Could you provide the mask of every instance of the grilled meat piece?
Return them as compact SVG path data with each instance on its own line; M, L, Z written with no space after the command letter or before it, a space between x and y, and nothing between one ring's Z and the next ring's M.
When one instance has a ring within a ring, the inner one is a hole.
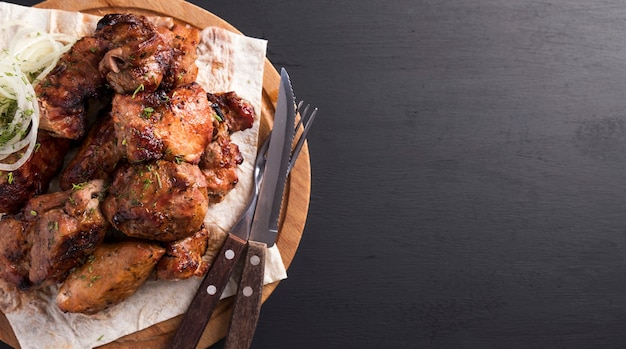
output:
M14 217L3 217L0 221L0 278L22 290L28 289L31 285L29 278L28 254L31 245L27 237L30 226L28 222L22 219Z
M240 152L237 144L231 142L227 126L225 123L220 123L215 126L217 131L212 141L207 147L200 161L199 166L207 181L207 188L210 202L215 203L222 201L225 196L235 187L238 182L237 166L243 162L243 158Z
M169 37L165 35L153 24L144 17L131 14L107 14L99 21L97 29L98 35L108 40L113 48L108 51L100 62L99 67L100 74L105 77L110 86L119 94L131 94L137 91L144 91L151 92L155 91L161 82L172 58L172 51L169 45Z
M203 224L204 217L208 208L206 181L198 166L183 162L179 164L163 160L148 163L124 166L117 171L115 178L103 203L102 209L105 216L113 226L128 236L163 241L173 241L187 237L197 232Z
M217 94L207 93L207 97L214 108L219 108L226 124L231 134L237 131L241 131L252 127L254 120L255 113L254 108L249 102L239 97L236 93L231 91L232 92L216 93Z
M98 120L97 124L93 127L75 155L60 175L60 186L62 190L66 190L71 189L73 185L82 183L97 179L102 179L107 183L111 181L113 173L121 156L115 141L115 131L113 121L109 115Z
M206 148L199 165L207 180L209 199L211 203L219 203L235 187L238 182L237 168L243 161L238 145L232 142L230 137L232 133L252 127L254 120L254 107L247 101L241 98L234 92L212 94L207 92L207 97L223 122L214 121L214 134L211 142Z
M162 247L145 242L135 241L127 241L113 244L101 244L89 257L86 262L71 273L60 287L56 300L57 305L61 311L75 313L94 314L123 301L136 292L145 282L153 271L156 264L165 251Z
M210 264L203 260L203 256L206 251L208 242L208 230L203 226L198 232L191 236L183 239L171 242L166 245L166 250L165 254L157 264L156 274L158 279L175 280L186 279L195 276L202 277L208 270Z
M200 40L199 31L197 28L186 25L177 24L172 27L171 31L164 29L171 38L170 46L172 50L172 59L167 69L160 87L166 90L170 90L178 86L186 85L195 81L198 73L198 68L195 62L197 57L196 48Z
M29 279L35 285L44 284L45 281L57 281L63 279L70 269L80 264L95 248L103 240L108 224L101 213L99 203L104 191L104 184L101 179L83 184L81 187L64 192L65 197L59 194L45 194L37 198L35 203L28 206L31 210L29 214L34 221L31 236L32 247L30 251L30 260ZM50 202L45 201L49 198Z
M63 192L55 192L42 195L36 196L29 200L25 206L23 212L26 212L25 220L30 221L36 221L41 215L47 211L58 208L63 207L65 203L68 198L68 192L67 191Z
M88 36L77 41L70 50L61 56L56 67L34 88L38 97L41 114L40 129L48 130L58 137L74 139L78 139L84 135L86 126L86 109L85 105L88 98L100 95L104 89L105 81L98 71L98 65L105 53L109 48L108 41L96 36Z
M53 137L46 131L40 131L38 134L38 145L28 161L18 169L12 172L4 171L0 171L0 212L12 214L19 212L29 199L34 196L41 194L47 191L51 180L58 172L61 168L65 154L69 147L69 141L65 139L61 139ZM17 157L17 153L6 159L10 162L12 157Z
M199 30L188 26L176 25L170 29L163 27L158 27L142 16L130 14L110 14L103 17L99 22L94 35L85 37L77 41L70 50L60 58L55 68L36 86L35 91L39 99L41 114L40 128L51 132L58 137L77 139L83 136L86 126L86 102L91 97L96 97L107 91L106 86L121 94L131 94L141 91L154 92L164 80L163 87L167 90L194 82L197 74L197 67L195 63L196 53L195 49L199 40Z
M121 153L132 163L163 158L172 161L184 161L192 163L198 163L200 157L211 138L214 118L214 113L207 100L206 93L200 85L196 83L178 87L167 93L160 90L154 93L141 92L134 95L116 95L113 100L112 113L117 143Z

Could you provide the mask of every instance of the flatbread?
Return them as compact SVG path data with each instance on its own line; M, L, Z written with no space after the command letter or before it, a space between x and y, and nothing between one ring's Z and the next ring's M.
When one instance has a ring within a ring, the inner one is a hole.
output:
M92 316L62 313L55 304L56 288L52 287L33 296L25 296L0 285L0 296L4 301L0 306L8 319L22 348L89 348L103 345L124 336L185 313L201 281L198 277L181 281L149 280L139 291L124 302ZM263 72L267 41L235 34L217 27L210 27L202 30L197 63L199 70L197 82L209 92L219 92L234 91L253 105L256 111L256 117L253 128L233 134L232 139L240 148L245 161L239 168L239 184L221 203L210 206L205 220L214 240L222 241L243 210L250 197L253 183L253 164L256 154L262 99ZM13 20L24 21L41 30L64 33L79 37L93 33L100 16L57 10L39 9L0 2L0 24ZM267 251L265 283L271 283L286 278L286 271L276 245ZM222 297L232 296L236 290L235 282L231 279ZM7 43L11 34L0 35L0 43Z

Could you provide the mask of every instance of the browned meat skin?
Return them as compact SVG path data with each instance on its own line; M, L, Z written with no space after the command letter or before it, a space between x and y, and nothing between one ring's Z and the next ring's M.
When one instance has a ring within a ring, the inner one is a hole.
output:
M41 215L47 211L58 208L62 208L68 198L68 192L67 191L63 192L55 192L42 195L36 196L29 200L22 211L26 213L25 220L30 221L36 221Z
M60 202L60 195L53 194L50 196L51 204L45 204L45 199L48 194L40 196L38 205L32 205L33 211L30 215L35 217L31 240L29 279L35 285L40 285L61 280L66 276L68 271L82 262L95 248L103 240L108 224L100 212L99 203L104 191L104 184L102 179L83 184L82 187L64 192L66 196L62 206L57 206ZM36 211L36 208L46 207L53 207L43 212Z
M114 171L121 156L116 145L115 138L115 131L112 118L108 116L98 120L98 122L90 131L88 135L81 145L78 151L60 175L60 186L62 190L66 190L71 189L73 185L97 179L103 179L106 183L110 182Z
M83 136L86 126L86 102L91 97L96 97L104 91L107 85L119 94L132 94L139 91L154 92L164 81L163 88L167 90L193 82L197 74L197 67L195 63L196 53L195 49L199 40L198 30L189 26L176 25L170 30L163 27L157 27L144 17L131 14L108 14L101 19L93 36L85 37L77 41L69 51L61 57L57 65L35 89L42 114L39 128L52 132L57 137L77 139Z
M98 24L98 35L108 40L113 48L105 54L99 65L99 71L106 79L115 92L122 94L130 94L140 90L151 92L155 91L160 84L172 58L172 51L169 45L169 37L163 34L150 22L144 17L131 14L110 14L103 17Z
M57 305L61 311L66 312L90 314L94 314L123 301L136 292L145 282L153 271L157 262L166 251L158 245L137 241L126 241L120 243L100 245L87 260L83 265L75 269L66 279L60 288L56 300Z
M195 81L197 76L198 68L195 62L197 55L196 48L200 40L199 31L197 28L186 25L175 24L172 28L168 35L172 36L170 45L172 49L172 58L160 87L166 90L170 90L175 87L189 84Z
M102 209L105 216L113 226L128 236L152 240L167 241L173 241L187 237L197 232L202 225L208 206L206 186L206 180L197 166L185 162L178 164L170 161L159 160L149 163L133 165L128 165L119 169L109 190L109 194L103 202Z
M199 231L192 236L183 239L168 243L166 246L166 250L165 254L158 263L156 271L158 279L173 280L177 280L186 279L195 276L202 277L208 271L209 265L206 261L203 261L203 256L206 251L208 242L208 230L203 226Z
M64 138L77 139L84 135L86 124L86 112L85 103L88 98L98 96L105 85L105 81L98 72L98 65L108 48L108 43L100 37L84 37L76 42L71 49L60 58L55 68L34 88L38 97L41 113L40 128L52 132L55 136Z
M231 91L232 92L218 93L214 94L208 93L207 97L212 104L220 109L227 125L230 133L247 129L252 127L254 120L255 113L254 108L249 102L239 97L236 93Z
M184 161L192 163L198 163L200 157L211 138L213 126L214 112L210 106L206 97L206 93L200 85L196 83L178 87L166 94L160 90L154 93L137 93L134 97L130 95L116 95L113 100L112 113L117 143L121 153L132 163L163 158L172 161Z
M210 202L215 203L222 201L225 196L235 187L238 182L237 166L243 162L243 158L236 143L231 142L228 129L225 123L219 123L216 127L217 132L212 141L207 147L200 161L199 166L205 176L207 183L207 188Z
M210 202L215 203L219 202L238 184L237 166L244 162L237 144L231 142L230 134L252 127L255 115L253 106L247 101L241 98L234 92L212 94L207 92L207 97L215 109L219 110L219 116L223 118L222 122L215 122L213 140L206 148L199 165L207 180L208 192Z
M64 156L70 144L68 140L53 137L47 132L41 130L38 134L38 145L28 161L18 169L12 172L0 171L0 212L14 214L20 211L29 199L34 196L41 194L47 191L51 180L59 171L63 163ZM17 155L11 155L11 157L17 157Z
M21 219L13 217L3 217L0 221L0 278L22 290L28 289L31 285L29 278L28 254L31 245L27 238L29 227L29 223Z

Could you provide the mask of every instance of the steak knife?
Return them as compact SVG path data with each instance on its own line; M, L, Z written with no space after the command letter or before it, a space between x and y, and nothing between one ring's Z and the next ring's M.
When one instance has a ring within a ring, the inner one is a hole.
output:
M273 204L275 188L280 185L284 185L284 181L280 177L286 177L285 171L289 162L289 153L285 156L285 148L291 149L294 129L295 109L289 78L286 71L282 68L278 100L266 158L266 162L260 189L258 196L253 198L243 218L235 224L202 282L180 324L169 347L174 348L195 348L200 339L223 292L237 262L243 254L251 229L268 224L270 217L263 214L256 214L272 208ZM254 222L258 219L262 219L264 223ZM264 257L259 264L264 265ZM250 223L253 212L255 217Z
M284 190L287 178L291 152L292 142L295 135L294 125L295 121L295 100L287 71L283 69L281 73L281 82L276 111L276 115L287 114L283 124L274 124L274 129L284 130L284 142L273 144L273 137L270 141L270 151L274 150L282 152L281 161L272 162L268 159L251 230L241 278L235 298L229 331L224 345L224 349L249 348L259 319L262 297L266 248L274 246L276 240Z

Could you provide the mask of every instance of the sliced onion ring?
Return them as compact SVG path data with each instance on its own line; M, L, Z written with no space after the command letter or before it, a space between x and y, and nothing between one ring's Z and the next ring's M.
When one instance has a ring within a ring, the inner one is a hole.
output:
M55 67L60 56L71 48L76 38L62 34L49 34L20 23L13 22L0 25L0 31L9 31L13 33L11 41L0 53L0 171L14 171L24 164L30 157L36 145L40 113L34 87L41 80ZM20 154L14 162L7 163L6 159L11 155L16 153Z

